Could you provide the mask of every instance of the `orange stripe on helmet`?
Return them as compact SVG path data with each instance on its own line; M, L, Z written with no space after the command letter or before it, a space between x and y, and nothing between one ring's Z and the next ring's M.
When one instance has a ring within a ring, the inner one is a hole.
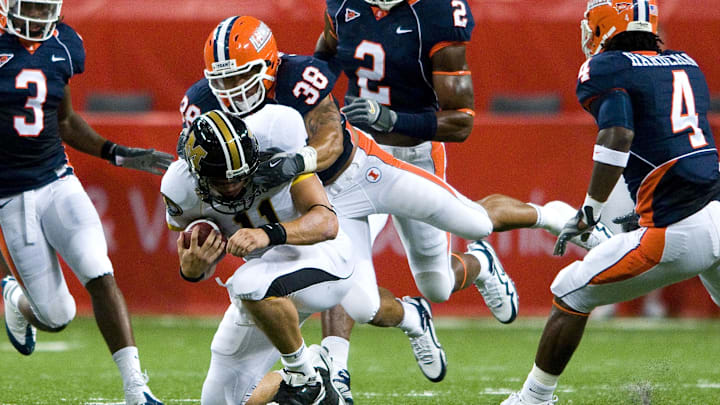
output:
M464 41L441 41L443 42L439 42L432 47L429 52L429 57L431 57L437 52L449 46L464 46L468 43Z
M678 159L674 159L655 169L648 175L646 177L640 185L637 192L637 198L636 211L640 217L639 225L645 227L650 227L654 226L653 213L653 207L652 207L654 192L659 183L667 172L678 162Z
M642 236L638 245L614 264L597 275L590 282L591 285L597 285L618 282L635 277L647 271L657 265L661 260L665 246L666 228L647 228Z

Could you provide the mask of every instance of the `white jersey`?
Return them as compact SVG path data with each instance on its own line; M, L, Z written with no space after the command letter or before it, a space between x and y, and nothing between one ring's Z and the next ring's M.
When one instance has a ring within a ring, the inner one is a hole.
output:
M183 159L172 163L162 179L161 190L167 204L166 221L171 229L181 231L191 222L199 218L207 218L219 225L224 235L229 237L241 228L254 228L269 223L290 221L300 216L294 206L290 192L291 183L287 183L269 190L263 188L249 189L248 195L241 197L248 201L249 206L247 210L231 214L225 214L217 211L211 205L200 200L196 192L197 182L190 172L187 164ZM261 151L271 148L277 148L283 151L296 151L305 145L307 136L302 118L295 110L285 106L269 104L244 120L251 133L256 137ZM254 252L248 258L260 256L265 250Z

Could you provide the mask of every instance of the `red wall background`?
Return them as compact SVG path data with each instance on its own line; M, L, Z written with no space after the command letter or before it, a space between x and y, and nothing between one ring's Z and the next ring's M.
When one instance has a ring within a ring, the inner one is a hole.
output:
M591 166L590 157L595 131L591 117L581 112L574 98L574 85L578 67L585 60L580 50L579 22L586 2L575 0L538 1L527 0L469 1L477 24L467 53L474 78L477 116L472 137L461 145L448 144L448 181L474 200L498 191L526 201L543 202L558 198L578 205L583 198ZM83 114L102 135L119 143L174 151L181 120L176 108L186 88L202 75L202 48L206 37L219 21L232 14L249 14L261 18L273 29L281 50L290 53L310 53L322 28L323 1L317 0L232 1L208 2L203 0L161 1L126 0L118 3L105 0L75 0L65 4L66 21L84 37L87 54L86 72L71 81L75 108L82 110L91 92L148 92L154 99L153 113L129 115ZM160 178L111 166L103 161L70 151L71 161L102 217L117 278L133 312L217 314L228 304L226 291L211 280L195 285L179 279L174 233L165 228L163 207L159 192ZM549 285L557 271L583 254L575 247L566 258L551 257L554 238L541 230L523 230L494 235L490 238L519 289L522 315L545 315L550 303ZM720 88L719 46L720 10L712 0L664 0L660 2L662 29L668 47L686 50L704 67L711 90ZM375 245L379 283L398 295L417 294L398 240L391 228L386 230ZM500 117L486 114L491 96L501 94L531 95L551 92L561 96L563 113L557 115ZM720 313L695 279L667 289L664 294L672 315L716 315ZM489 315L476 291L467 290L434 307L440 314ZM82 311L90 311L87 295L68 272L68 281ZM240 262L226 257L216 275L226 278ZM716 135L720 129L720 117L712 117ZM464 248L463 241L455 240L459 250Z

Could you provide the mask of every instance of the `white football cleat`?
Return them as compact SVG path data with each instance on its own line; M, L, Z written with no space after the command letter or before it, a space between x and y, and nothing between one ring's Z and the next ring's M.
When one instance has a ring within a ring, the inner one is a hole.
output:
M506 273L500 261L491 245L487 241L479 240L468 245L468 249L467 254L471 254L479 259L478 255L482 254L486 257L489 264L490 277L483 281L478 279L474 282L477 288L494 317L502 323L511 323L516 319L518 312L518 295L514 283Z
M332 383L338 391L345 402L346 405L354 405L354 401L352 396L350 384L350 375L348 369L336 369L331 378Z
M501 403L501 405L552 405L558 403L558 397L554 395L551 400L539 403L533 403L523 400L520 392L516 392L511 394L508 398Z
M133 379L125 388L125 399L126 405L165 405L153 395L150 389L147 385L149 379L146 373L138 373Z
M24 355L31 355L35 349L37 329L28 322L19 310L17 306L13 304L9 298L20 286L13 276L5 276L1 282L4 305L5 321L6 331L10 341L17 351Z
M405 296L403 301L415 307L419 314L423 331L422 335L415 337L408 336L412 348L419 367L426 378L433 382L441 382L445 376L447 369L447 364L446 355L436 336L432 319L432 314L430 305L426 299L422 297L409 297Z
M586 250L590 250L605 241L611 238L614 234L610 229L601 222L597 223L587 239L583 241L582 238L583 235L579 235L572 238L568 241ZM563 201L551 201L544 205L543 208L551 210L561 218L563 219L559 229L553 228L555 227L546 228L551 234L558 236L562 230L562 226L577 214L578 210Z

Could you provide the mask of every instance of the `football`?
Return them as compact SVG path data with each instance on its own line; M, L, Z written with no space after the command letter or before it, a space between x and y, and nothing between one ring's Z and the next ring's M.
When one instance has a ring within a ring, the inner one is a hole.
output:
M223 241L227 243L227 238L222 233L218 225L208 219L199 219L190 223L183 232L183 245L186 249L190 248L192 231L197 226L199 230L198 239L198 245L202 246L210 234L214 230L221 234Z

